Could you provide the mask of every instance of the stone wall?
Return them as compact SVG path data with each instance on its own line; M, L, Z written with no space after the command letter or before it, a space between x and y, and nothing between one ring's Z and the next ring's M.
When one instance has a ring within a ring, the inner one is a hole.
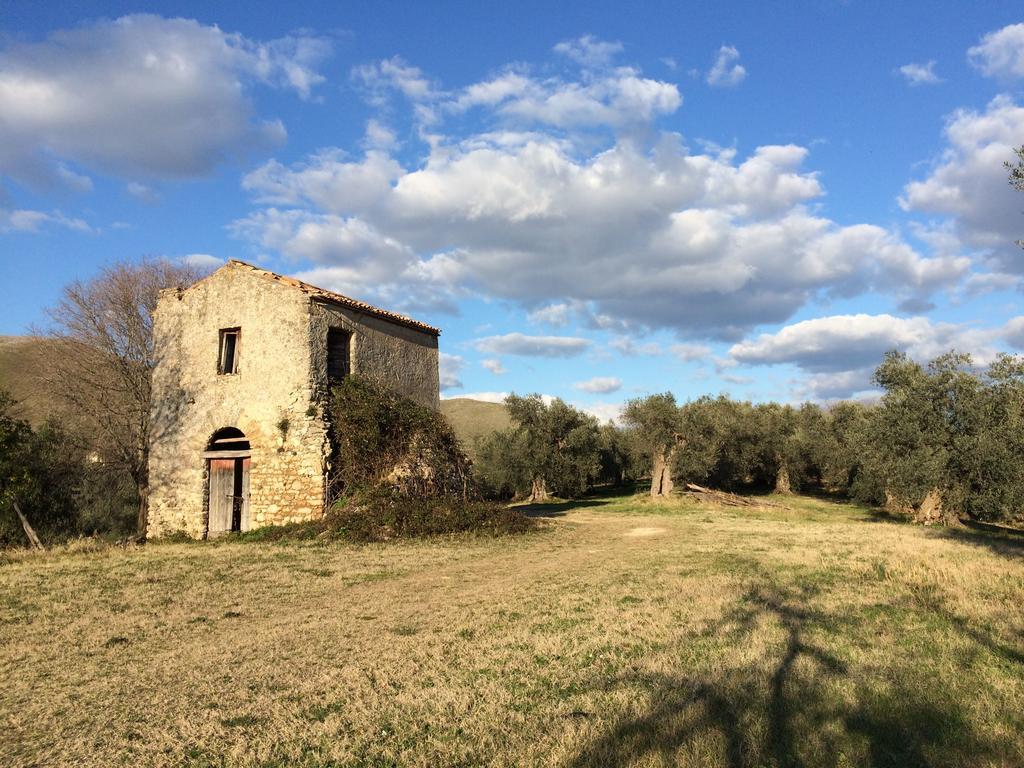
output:
M439 368L438 337L432 333L405 326L330 303L314 301L311 310L310 341L314 386L317 391L326 393L326 361L327 333L329 328L342 328L351 333L351 372L386 385L406 397L435 410L439 409Z
M327 392L327 329L340 327L351 332L351 372L384 383L421 404L438 409L438 338L431 333L328 302L244 265L229 264L185 291L165 291L154 316L154 339L159 359L153 377L149 535L156 537L180 531L197 538L206 534L208 483L205 453L213 433L230 426L243 431L251 445L250 492L251 527L309 520L322 514L330 451L324 414ZM220 330L240 327L238 373L218 375Z
M228 265L188 290L164 292L154 317L154 336L159 358L153 379L149 536L158 536L180 531L202 538L206 530L206 460L202 457L212 433L227 426L241 430L251 442L250 513L253 527L304 520L322 514L327 446L326 428L312 386L310 337L310 299L301 292ZM240 327L238 374L217 374L220 329Z

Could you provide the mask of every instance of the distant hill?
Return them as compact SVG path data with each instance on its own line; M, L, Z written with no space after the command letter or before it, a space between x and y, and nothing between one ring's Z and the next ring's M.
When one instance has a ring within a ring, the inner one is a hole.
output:
M447 418L470 457L475 458L475 446L477 439L493 432L506 429L511 426L511 420L503 404L480 401L467 398L454 398L441 401L441 413Z
M37 337L29 336L0 336L0 388L10 393L18 403L14 414L36 425L41 423L53 412L52 403L43 392L39 382L40 373L45 370L48 348L46 341Z

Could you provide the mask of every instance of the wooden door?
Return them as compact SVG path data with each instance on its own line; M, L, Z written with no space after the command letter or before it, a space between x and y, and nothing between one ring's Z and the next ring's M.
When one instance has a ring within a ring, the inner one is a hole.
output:
M209 459L209 500L208 535L212 537L231 530L235 480L235 459Z
M246 531L251 528L249 495L250 475L250 458L245 458L240 460L241 485L240 496L241 507L240 526L240 531Z

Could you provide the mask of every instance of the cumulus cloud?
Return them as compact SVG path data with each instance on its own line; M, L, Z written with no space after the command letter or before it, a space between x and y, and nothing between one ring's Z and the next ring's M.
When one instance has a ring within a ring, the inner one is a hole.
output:
M952 228L943 235L952 235L969 247L990 252L1003 270L1014 272L1024 271L1024 255L1015 242L1024 230L1024 218L1021 214L1022 196L1008 185L1003 162L1014 160L1012 148L1019 145L1024 135L1024 109L1009 96L1001 95L992 100L983 112L965 109L955 111L944 128L947 145L930 174L922 180L910 182L905 187L899 203L904 210L951 217Z
M533 311L528 314L528 319L532 322L538 324L545 324L558 327L567 325L569 321L570 306L564 302L552 304Z
M936 323L924 317L902 318L886 314L872 315L858 314L830 316L800 322L784 327L776 333L766 334L733 345L729 352L732 359L742 364L753 365L789 363L811 373L838 373L871 368L879 363L886 352L894 349L905 352L916 359L926 360L953 349L971 353L977 362L984 363L994 357L995 332L978 330L951 323Z
M475 341L474 346L477 350L487 353L552 358L561 358L578 356L588 349L591 343L588 339L576 337L548 336L531 336L516 332L503 335L489 336Z
M624 404L620 403L606 403L602 402L583 405L574 403L573 405L583 411L597 418L599 422L607 422L618 423L621 418L624 408Z
M740 84L745 78L747 73L745 68L739 62L740 54L736 47L732 46L722 45L718 51L714 62L706 77L706 82L713 87L734 87Z
M1002 338L1013 347L1018 350L1024 350L1024 317L1015 317L1008 321L1001 330Z
M733 345L729 352L731 361L747 365L791 364L809 375L797 385L798 392L815 399L831 399L866 392L872 389L871 375L888 351L899 350L922 363L951 350L970 353L975 363L983 365L992 361L997 353L996 344L1000 339L1013 343L1015 339L1024 340L1024 334L1016 335L1018 328L1011 322L1002 328L983 330L950 323L934 322L924 317L902 318L886 314L873 315L860 314L831 316L804 321L787 326L774 333L766 334Z
M648 342L640 343L628 336L619 336L612 339L609 343L610 346L618 351L624 356L628 357L639 356L656 356L662 354L662 347L656 342Z
M495 375L503 375L508 372L504 367L500 359L493 358L481 360L481 366L490 372Z
M464 357L443 352L439 352L439 371L440 389L445 390L462 388L463 384L459 377L459 375L465 364Z
M387 149L371 148L358 155L328 147L291 166L272 160L246 176L242 185L262 207L232 225L234 233L259 247L316 264L349 292L439 308L454 305L453 295L475 294L511 301L532 312L532 320L558 326L572 314L586 325L628 337L666 328L690 337L738 339L756 325L783 322L813 299L885 292L897 301L920 300L963 279L971 262L953 251L927 259L893 231L870 224L838 225L818 212L824 190L816 172L804 168L809 150L795 145L761 146L746 154L713 146L694 153L679 136L654 129L659 94L666 95L664 110L676 109L675 85L646 82L636 70L620 67L584 75L578 81L542 80L518 70L447 93L408 63L394 63L393 76L430 83L405 88L414 98L431 100L431 108L456 122L458 109L482 109L483 130L475 133L459 121L452 136L437 131L424 140L424 155L417 163L401 162ZM582 135L557 129L585 113L598 133ZM556 105L558 116L536 116L524 130L523 116ZM621 132L626 118L645 121L642 133ZM609 93L631 93L622 103Z
M710 355L711 351L709 347L703 345L687 343L673 345L669 351L676 357L684 362L689 362L706 359Z
M986 76L1001 78L1006 80L1024 78L1024 22L1003 27L999 30L986 34L978 44L968 50L968 61Z
M83 233L91 233L96 232L87 222L80 218L69 217L58 211L46 212L34 210L18 209L13 210L0 208L0 233L39 233L44 227L51 226L60 227Z
M942 83L942 79L936 74L934 70L936 63L933 59L923 64L919 63L909 63L899 67L898 71L909 85L914 86Z
M262 43L191 20L137 14L54 32L43 42L7 44L0 53L0 173L30 184L67 183L66 162L121 176L176 178L202 176L226 160L276 145L284 139L285 129L279 121L255 119L248 92L253 83L292 89L305 98L322 78L313 68L330 51L325 41L307 37L290 37Z
M575 40L564 41L555 45L553 49L556 53L564 55L583 66L595 68L609 65L614 57L623 50L623 45L619 42L602 41L590 35L585 35Z
M226 263L223 258L217 257L210 254L200 253L195 253L180 257L180 261L190 266L200 269L213 271Z
M608 394L619 390L622 386L622 380L616 377L595 377L588 380L575 383L573 387L578 390L594 394Z
M386 100L390 91L397 91L412 101L420 101L433 99L439 95L434 85L423 73L420 69L409 64L399 56L395 56L390 59L358 66L352 70L352 78L367 90L373 103L381 104Z

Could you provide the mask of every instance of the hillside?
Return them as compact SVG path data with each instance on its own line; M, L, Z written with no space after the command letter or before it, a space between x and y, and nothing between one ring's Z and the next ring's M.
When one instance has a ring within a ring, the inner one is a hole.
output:
M28 336L0 336L0 388L10 393L18 403L15 410L16 415L38 425L52 412L47 399L41 392L39 381L39 373L45 369L46 357L46 342L36 337Z
M454 398L441 401L441 412L448 420L471 458L475 458L475 444L478 439L495 431L506 429L511 425L511 421L503 404L480 401L467 398Z

